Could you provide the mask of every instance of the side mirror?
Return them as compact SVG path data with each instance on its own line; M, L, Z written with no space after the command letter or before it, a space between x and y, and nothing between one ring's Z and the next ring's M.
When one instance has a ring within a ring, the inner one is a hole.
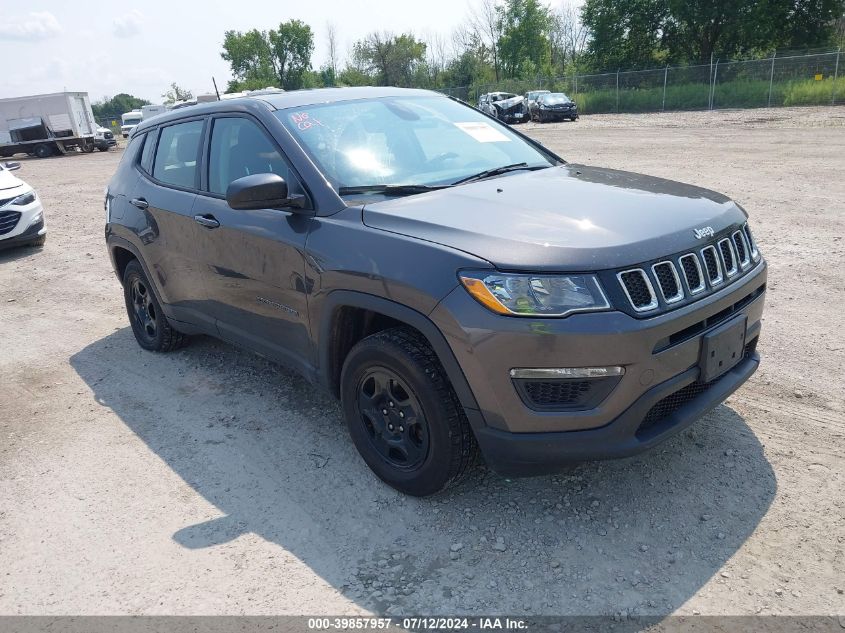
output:
M295 212L305 206L305 196L294 194L289 194L287 183L280 175L270 173L247 175L234 181L227 188L226 197L227 203L232 209L241 210L251 210L273 208L289 208Z
M21 167L21 163L19 162L13 162L9 161L4 164L5 169L9 171L15 171L20 169Z

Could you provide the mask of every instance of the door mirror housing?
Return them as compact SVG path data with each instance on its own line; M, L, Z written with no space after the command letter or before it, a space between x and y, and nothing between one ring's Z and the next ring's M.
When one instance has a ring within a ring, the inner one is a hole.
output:
M264 173L246 176L238 179L229 184L226 194L226 201L231 208L237 210L278 209L287 209L298 213L304 208L306 200L305 196L296 194L290 194L285 180L279 175L272 173Z
M13 171L17 170L21 168L21 163L19 162L15 162L9 161L4 163L4 168L9 171Z

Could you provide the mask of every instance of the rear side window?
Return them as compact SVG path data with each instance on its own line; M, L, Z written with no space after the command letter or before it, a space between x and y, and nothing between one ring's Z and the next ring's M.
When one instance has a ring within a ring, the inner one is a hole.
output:
M155 157L152 175L158 180L166 184L193 189L197 188L198 178L198 159L204 121L198 120L169 126L161 129L159 141Z
M208 172L208 186L211 193L224 195L231 182L245 176L264 173L274 173L285 179L292 194L301 192L285 161L274 144L260 127L248 118L215 118L211 136Z

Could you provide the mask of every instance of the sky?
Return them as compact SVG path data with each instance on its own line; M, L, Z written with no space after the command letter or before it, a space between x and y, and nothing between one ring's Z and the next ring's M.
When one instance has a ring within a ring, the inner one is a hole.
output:
M315 34L314 67L318 67L327 59L326 24L331 21L337 29L341 57L345 56L351 44L373 30L412 31L420 37L432 32L448 36L479 0L309 0L297 3L290 0L150 0L121 2L94 0L0 0L0 59L2 63L0 98L63 91L88 92L92 102L124 91L157 103L172 81L196 94L213 93L212 75L222 93L230 76L227 63L219 57L225 30L270 29L291 18L308 22Z

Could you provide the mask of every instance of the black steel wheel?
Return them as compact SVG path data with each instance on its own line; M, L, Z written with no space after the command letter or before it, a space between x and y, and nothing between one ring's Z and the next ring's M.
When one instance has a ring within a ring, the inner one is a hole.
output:
M461 478L475 460L477 447L466 416L442 366L429 344L417 331L407 327L396 327L376 333L358 342L346 357L341 374L340 389L344 414L351 438L365 462L378 477L401 492L416 496L426 496L440 491Z
M403 379L395 372L387 368L375 366L364 373L358 385L358 414L374 450L386 461L397 469L412 470L420 465L426 458L429 446L429 433L427 420L417 397Z
M137 260L131 260L126 267L123 280L125 303L132 330L139 345L146 350L164 352L173 350L183 345L186 339L185 335L174 329L163 312L157 299L155 293L144 272L143 268Z

